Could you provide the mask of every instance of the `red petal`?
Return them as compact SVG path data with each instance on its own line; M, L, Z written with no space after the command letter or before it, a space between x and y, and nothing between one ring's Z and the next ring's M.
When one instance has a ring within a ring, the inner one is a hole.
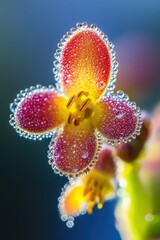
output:
M32 88L26 91L22 92L18 95L19 101L17 104L17 99L11 106L12 110L14 113L11 120L11 123L22 136L33 138L37 138L38 135L43 137L51 131L56 128L63 123L66 117L64 111L63 106L65 106L65 99L52 88L48 89L44 87L40 87L36 88L32 87ZM14 110L13 108L14 105Z
M82 129L82 124L79 126L73 127L71 126L67 127L60 133L56 139L54 145L51 141L50 148L50 154L49 152L50 161L53 165L52 166L56 171L58 170L61 174L69 175L69 177L76 176L88 171L93 165L93 163L95 163L96 154L97 150L97 137L94 132L93 129Z
M100 131L103 136L109 140L108 143L118 143L116 142L131 140L131 138L135 138L136 134L139 134L142 122L140 118L140 112L139 108L136 107L135 103L127 102L129 101L124 100L126 96L124 96L124 99L119 96L122 92L120 90L119 95L117 95L108 97L103 99L100 103L100 107L101 111L100 112L99 121L97 125L98 130Z

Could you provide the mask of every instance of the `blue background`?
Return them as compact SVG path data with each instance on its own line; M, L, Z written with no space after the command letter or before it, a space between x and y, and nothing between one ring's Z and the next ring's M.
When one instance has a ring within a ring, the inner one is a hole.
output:
M77 218L73 229L68 229L60 219L57 209L57 199L64 184L66 179L55 175L47 162L47 153L49 140L44 140L40 142L36 142L20 138L8 124L9 118L9 105L13 100L19 91L33 85L40 84L45 85L54 84L54 78L52 70L53 55L60 39L71 27L75 27L75 23L85 21L90 24L95 23L108 35L110 40L114 42L117 38L127 33L137 32L153 38L159 44L160 36L160 0L140 0L100 0L96 1L92 0L83 0L79 1L73 0L48 0L44 1L40 0L0 0L0 103L0 144L1 156L0 154L1 172L1 214L2 220L0 228L0 238L6 240L65 240L85 240L89 239L96 240L120 240L119 235L114 226L114 211L115 201L107 202L101 212L95 209L92 216L85 215ZM148 102L139 101L139 105L143 107L150 108L159 100L159 91L154 89L148 99Z

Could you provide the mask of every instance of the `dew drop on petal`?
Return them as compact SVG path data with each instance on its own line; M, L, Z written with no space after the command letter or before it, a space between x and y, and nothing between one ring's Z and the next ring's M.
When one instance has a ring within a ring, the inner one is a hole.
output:
M84 158L84 159L88 157L89 155L88 151L83 151L82 154L82 158Z
M72 228L74 226L74 222L71 220L70 220L66 222L66 226L69 228Z
M62 221L67 221L68 217L66 215L62 215L61 218Z

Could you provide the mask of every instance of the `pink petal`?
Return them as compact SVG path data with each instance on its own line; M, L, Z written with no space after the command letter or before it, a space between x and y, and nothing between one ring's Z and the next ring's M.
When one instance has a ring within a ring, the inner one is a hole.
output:
M100 109L100 113L99 120L97 127L100 132L108 141L108 143L114 144L123 141L125 142L129 140L130 142L131 138L136 138L136 135L140 134L141 124L142 126L142 121L140 117L140 109L136 107L135 103L129 102L125 94L123 97L123 92L119 91L120 92L116 95L107 97L102 99L99 105Z
M55 91L53 87L49 88L42 87L38 85L38 86L27 89L25 91L21 91L17 98L11 106L12 113L10 122L16 130L18 132L23 136L35 139L50 136L50 132L52 131L64 122L66 118L65 113L63 106L65 107L65 101L64 97L59 94L59 93Z
M66 126L62 132L58 135L54 143L52 142L51 141L49 154L50 162L54 170L66 175L69 175L69 177L81 175L84 172L88 172L90 168L94 165L96 157L97 149L98 149L97 142L98 140L96 134L95 134L93 129L82 129L82 123L80 126L74 127L70 126Z

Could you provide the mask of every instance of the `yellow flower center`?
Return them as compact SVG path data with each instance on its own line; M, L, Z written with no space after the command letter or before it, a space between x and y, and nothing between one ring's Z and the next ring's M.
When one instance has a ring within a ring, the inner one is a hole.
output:
M75 126L79 126L80 122L81 122L85 119L90 117L91 116L93 111L91 99L87 96L89 96L89 93L85 91L81 91L76 95L74 95L70 97L66 105L67 109L70 109L71 111L68 116L68 124L74 124Z

